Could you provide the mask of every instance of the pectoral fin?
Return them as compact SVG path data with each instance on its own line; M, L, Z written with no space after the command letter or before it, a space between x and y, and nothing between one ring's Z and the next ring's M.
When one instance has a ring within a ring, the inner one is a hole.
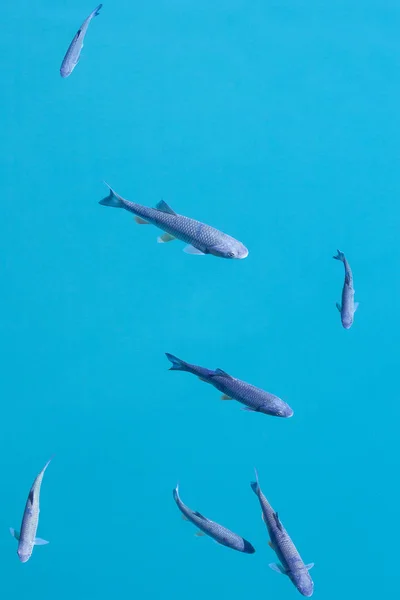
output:
M224 393L221 397L221 400L231 400L233 399L229 396L225 394Z
M197 531L195 534L196 537L201 537L205 536L205 533L202 531Z
M18 542L20 538L20 532L12 528L9 528L11 534Z
M315 563L310 563L306 565L306 569L309 570L311 570L313 568L314 564Z
M197 255L204 255L205 253L191 245L189 245L185 247L183 251L188 254Z
M168 233L164 233L164 234L158 237L157 239L158 243L166 243L176 239L175 237Z
M339 312L341 313L342 309L341 305L338 303L336 303L336 307Z
M49 544L49 541L43 540L45 539L37 538L37 536L34 540L34 544L40 546L40 545L44 545Z
M280 564L274 563L270 563L269 566L271 569L279 573L284 574L286 575L286 571Z
M149 224L149 222L140 217L136 215L134 217L135 222L140 225Z
M271 549L274 549L273 545L271 541L268 541L268 544Z
M355 313L359 305L359 302L355 302L354 305L354 311Z

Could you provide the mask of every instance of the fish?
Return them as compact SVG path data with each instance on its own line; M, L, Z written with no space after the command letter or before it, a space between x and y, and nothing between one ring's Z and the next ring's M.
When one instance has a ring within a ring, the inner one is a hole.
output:
M109 189L109 194L98 203L105 206L125 209L135 215L135 221L139 224L152 224L163 230L164 234L158 237L158 243L165 243L178 239L188 244L183 251L189 254L200 255L209 254L226 259L245 259L248 255L248 250L242 243L230 236L210 226L177 213L162 199L154 208L148 207L126 200L120 196L106 183Z
M213 539L219 544L246 554L253 554L255 550L251 543L235 533L215 522L208 519L198 512L193 511L182 502L179 495L179 484L173 491L174 499L185 520L189 521L197 527L198 531L195 535L199 537L203 535L207 535Z
M49 542L43 539L36 537L36 533L38 525L40 508L39 503L40 489L44 473L52 459L51 457L34 481L29 493L22 520L20 532L10 527L10 533L18 542L18 546L17 553L20 561L23 563L27 562L31 556L35 545L47 545Z
M60 72L61 77L64 78L68 77L72 72L76 66L80 58L80 56L84 43L84 39L89 25L92 19L98 15L103 5L99 4L90 14L85 20L75 35L65 55L61 65Z
M336 306L341 315L342 326L346 329L348 329L353 325L354 315L358 307L359 303L354 301L354 297L355 291L353 285L353 275L349 264L343 252L337 249L337 255L332 257L336 260L343 262L345 271L345 278L342 293L342 304L336 303Z
M194 374L203 381L212 385L222 393L221 400L235 400L246 406L243 410L254 412L258 412L272 416L287 418L293 416L294 412L292 408L280 398L248 383L235 378L230 375L221 369L211 370L187 363L171 354L166 353L167 358L172 364L169 370L185 371Z
M250 484L252 489L258 498L262 511L262 518L267 528L270 539L269 545L275 552L280 560L280 564L272 563L269 565L271 569L280 573L287 575L300 593L304 596L308 597L312 596L314 588L314 584L308 571L315 565L312 563L305 565L299 553L280 520L277 512L275 512L262 492L259 484L257 471L255 471L256 476L256 480Z

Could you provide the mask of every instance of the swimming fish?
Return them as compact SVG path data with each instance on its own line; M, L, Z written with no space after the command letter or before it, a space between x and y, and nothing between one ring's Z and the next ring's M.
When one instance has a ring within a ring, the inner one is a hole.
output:
M24 512L20 532L10 528L11 535L19 542L17 553L21 562L24 563L28 561L31 556L34 545L44 545L49 543L48 541L35 537L38 525L39 517L39 501L40 489L44 473L52 459L50 459L36 478L29 493Z
M341 315L341 321L344 328L349 329L353 323L354 315L359 304L358 302L354 302L354 296L355 292L353 286L353 278L351 269L347 260L343 252L337 250L337 255L332 257L344 263L345 273L345 279L342 294L342 304L336 303L336 306Z
M242 259L248 257L248 250L242 243L228 235L212 227L174 212L167 203L162 200L153 208L143 206L126 200L117 194L108 184L110 194L98 203L109 207L123 208L136 215L135 220L138 224L146 224L150 223L166 232L158 238L158 243L165 243L177 239L190 244L183 250L189 254L211 254L218 257L234 259Z
M238 551L249 554L253 554L255 551L254 547L247 541L245 539L226 528L210 520L202 515L198 511L193 511L182 502L179 496L178 485L177 485L173 492L174 499L180 511L182 512L184 520L187 520L196 525L199 531L195 535L200 537L205 534L211 537L218 543Z
M300 593L304 596L308 597L312 596L314 585L309 573L309 570L315 565L312 563L305 565L291 539L282 524L277 513L273 509L263 494L260 488L256 470L256 481L251 483L251 488L258 497L262 510L262 519L266 525L270 538L269 546L274 550L278 557L281 564L270 563L269 567L280 573L287 575Z
M86 19L81 26L74 37L70 45L62 62L60 70L61 77L65 78L70 75L78 63L84 43L84 38L91 20L98 15L103 5L100 3Z
M233 377L220 369L216 369L215 371L187 363L176 357L168 353L165 354L172 364L171 370L185 371L196 375L203 381L210 384L223 393L222 400L229 400L233 399L245 405L244 410L255 412L260 412L268 415L282 417L290 417L294 414L292 408L286 403L278 397L261 389Z

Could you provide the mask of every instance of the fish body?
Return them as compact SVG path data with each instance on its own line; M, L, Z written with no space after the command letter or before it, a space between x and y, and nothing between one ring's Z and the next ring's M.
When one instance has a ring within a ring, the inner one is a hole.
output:
M258 476L256 481L251 483L251 488L257 496L262 510L262 516L263 520L266 525L270 538L270 546L276 553L280 561L280 566L273 563L269 565L272 569L288 576L299 592L306 597L312 596L314 585L309 573L314 564L305 565L293 542L282 524L277 513L275 512L262 492L258 480Z
M345 278L342 293L342 300L341 304L337 303L336 306L341 315L342 326L346 329L348 329L352 326L354 318L354 314L357 309L359 303L354 301L354 297L355 291L353 285L353 275L349 264L343 252L337 250L337 255L332 258L343 262L345 271Z
M109 185L110 194L99 202L103 205L118 208L122 208L136 215L136 221L140 224L150 223L161 229L166 233L158 238L158 242L168 242L176 238L189 244L184 251L190 254L210 254L224 258L238 259L247 258L248 250L242 243L228 235L210 226L190 218L177 214L163 201L159 202L155 208L148 207L126 200L117 194Z
M91 20L99 14L102 4L99 4L85 20L75 35L70 45L62 62L60 70L61 77L65 78L70 75L78 63L84 43L84 38Z
M44 545L50 543L40 538L36 538L36 533L38 525L40 508L39 503L40 489L44 473L52 459L50 459L36 478L30 490L22 519L21 528L19 532L11 528L10 529L11 534L18 540L18 546L17 553L21 562L26 563L31 556L34 545Z
M245 539L217 523L210 520L202 515L198 511L193 511L181 501L179 495L178 484L173 491L173 496L176 503L184 518L192 523L202 532L212 538L218 543L238 551L249 554L253 554L255 551L254 547Z
M172 366L169 370L176 370L189 372L197 376L203 381L209 383L223 393L223 400L233 399L245 405L246 410L263 413L268 415L288 418L293 415L293 410L288 404L278 397L257 387L235 378L220 369L216 369L215 371L187 363L176 357L170 354L166 353L167 358L172 362Z

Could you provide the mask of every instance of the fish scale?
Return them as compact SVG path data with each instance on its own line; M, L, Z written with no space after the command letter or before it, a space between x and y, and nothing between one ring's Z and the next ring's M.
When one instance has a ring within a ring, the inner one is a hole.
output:
M243 244L234 238L215 228L191 218L176 213L163 201L159 202L156 208L148 207L126 200L117 194L109 185L110 194L99 202L103 205L124 209L140 218L142 223L146 222L154 225L170 235L172 239L176 238L190 245L185 251L194 254L211 254L224 258L235 258L239 259L247 257L248 251Z
M308 571L314 564L305 565L291 538L282 524L277 513L273 509L262 492L258 482L257 472L256 474L256 481L251 483L251 487L258 498L262 511L263 519L269 534L272 549L274 550L282 564L283 571L291 580L301 594L308 597L312 595L313 591L313 582ZM280 566L270 565L275 568Z
M237 534L217 523L212 521L195 511L193 511L180 500L178 486L173 491L173 497L179 509L186 518L195 525L203 532L212 538L220 544L245 553L254 553L254 548L249 542Z
M11 529L12 535L18 539L18 552L21 562L26 562L30 558L35 544L40 545L49 543L35 536L38 527L40 508L39 504L41 484L43 479L44 473L52 459L50 459L36 478L33 483L27 499L22 520L20 532L18 533Z
M348 329L352 326L354 318L354 314L358 306L358 302L354 302L354 297L355 293L353 285L353 275L349 264L343 252L337 249L337 254L333 258L340 261L344 264L345 276L342 292L342 299L341 304L337 303L336 306L341 315L341 321L344 328Z
M214 371L195 365L190 364L168 353L166 355L173 365L170 370L176 370L185 371L196 375L202 380L212 385L226 396L224 399L234 399L246 406L248 410L274 416L289 418L293 415L293 411L288 404L278 397L259 388L231 376L220 369Z
M65 55L60 68L60 75L64 78L68 77L72 72L78 63L84 43L84 39L91 20L98 15L103 5L99 4L85 20L75 35Z

